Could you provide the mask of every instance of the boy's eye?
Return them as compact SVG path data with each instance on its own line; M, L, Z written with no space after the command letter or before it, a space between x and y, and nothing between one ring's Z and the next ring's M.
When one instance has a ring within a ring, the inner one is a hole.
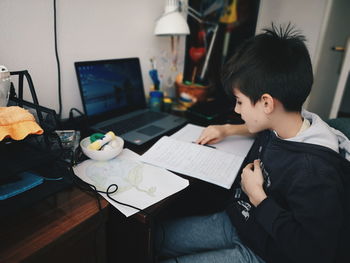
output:
M236 102L239 106L240 105L243 103L237 100Z

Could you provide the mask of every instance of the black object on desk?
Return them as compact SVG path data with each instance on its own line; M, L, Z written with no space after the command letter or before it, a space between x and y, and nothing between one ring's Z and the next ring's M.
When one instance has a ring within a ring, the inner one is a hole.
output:
M12 177L11 177L9 181L3 184L0 184L0 200L5 200L14 196L20 194L41 184L44 180L43 178L33 173L28 172L24 172Z
M24 108L34 115L37 122L45 132L41 135L28 135L23 139L18 141L7 138L0 141L0 165L1 169L0 178L0 183L5 197L9 197L0 201L0 212L2 216L11 214L19 211L36 203L71 184L69 177L66 175L68 171L61 159L64 150L58 137L54 132L57 127L57 116L54 110L39 105L35 92L33 84L28 71L20 71L18 72L11 72L11 75L19 75L18 96L12 82L10 96L8 106L18 106ZM27 79L33 101L33 103L23 100L23 83L24 77ZM32 176L32 173L51 180L41 180ZM10 197L14 192L18 194ZM52 179L63 178L60 180L52 180ZM12 190L7 188L15 187ZM10 184L16 182L16 185Z
M2 190L6 193L10 194L11 190L6 187L14 187L18 194L0 201L0 215L7 215L15 213L40 201L48 196L53 194L71 185L70 178L68 175L68 171L59 160L62 153L59 149L48 149L42 134L41 136L31 136L21 141L12 141L0 142L0 165L2 168L0 175L0 183ZM34 188L34 183L39 183L40 181L35 181L29 180L32 173L51 180L44 180ZM15 182L20 185L10 185ZM63 178L60 180L54 180L58 178ZM24 191L19 193L22 189Z
M212 100L214 101L203 102L199 102L187 109L186 113L186 117L193 123L204 126L216 124L222 124L227 123L228 118L233 112L234 105L218 100Z

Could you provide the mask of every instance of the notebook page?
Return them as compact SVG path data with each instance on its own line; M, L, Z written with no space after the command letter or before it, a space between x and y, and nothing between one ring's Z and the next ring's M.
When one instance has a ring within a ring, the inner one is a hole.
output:
M244 159L244 157L232 154L205 146L181 141L165 136L156 143L144 154L141 157L141 161L192 177L229 189L237 175L237 174Z
M245 157L249 151L255 139L251 137L236 135L226 137L224 140L223 140L215 144L212 144L216 149L237 155ZM172 135L171 138L183 141L188 142L196 141L198 139L205 127L200 126L191 124L187 124L187 125Z

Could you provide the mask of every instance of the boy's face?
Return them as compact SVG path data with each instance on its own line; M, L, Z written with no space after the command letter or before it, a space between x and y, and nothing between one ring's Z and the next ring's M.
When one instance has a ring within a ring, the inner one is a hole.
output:
M245 122L248 129L250 133L256 133L266 129L268 129L268 120L264 110L264 106L262 100L257 101L255 105L251 102L250 98L245 95L236 88L233 91L233 93L236 98L236 104L234 110L237 113L241 115L241 117Z

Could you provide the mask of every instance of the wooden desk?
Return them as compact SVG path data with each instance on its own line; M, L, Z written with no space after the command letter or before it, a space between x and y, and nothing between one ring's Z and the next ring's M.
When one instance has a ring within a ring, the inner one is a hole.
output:
M102 213L99 213L96 198L73 187L58 193L34 206L12 216L7 216L0 219L0 262L79 262L143 262L150 262L154 259L153 250L154 221L150 219L147 214L139 213L131 217L127 218L111 206L101 197ZM216 204L222 204L221 196L222 188L194 180L188 188L150 207L146 211L158 220L183 215L206 213L209 207L220 209ZM228 191L224 191L225 196Z
M102 213L99 212L96 198L75 188L70 188L58 193L30 208L15 215L8 216L0 219L0 262L75 262L106 262L105 245L105 224L107 212L108 202L101 198Z

